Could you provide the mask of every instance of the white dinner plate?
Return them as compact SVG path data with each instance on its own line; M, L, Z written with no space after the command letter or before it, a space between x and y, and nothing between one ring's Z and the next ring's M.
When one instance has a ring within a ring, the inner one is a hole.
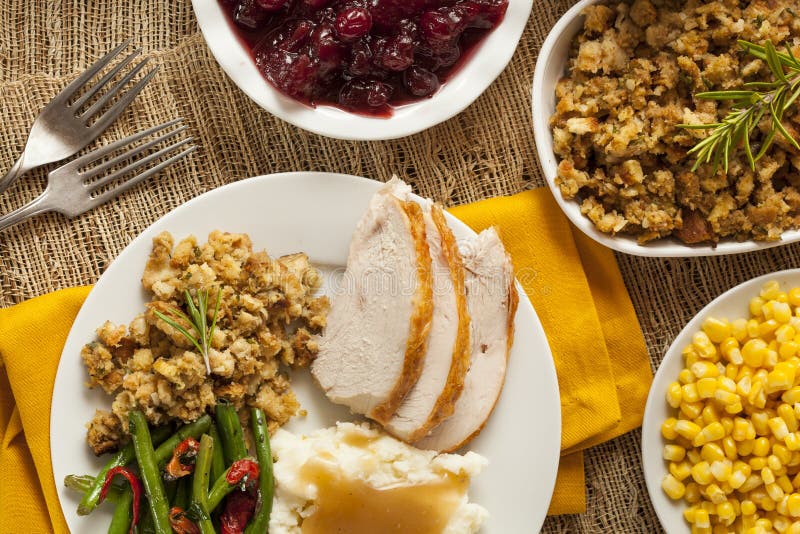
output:
M328 137L351 140L385 140L407 136L424 130L455 116L477 99L500 74L511 59L524 30L532 8L533 0L510 0L504 18L471 53L471 55L433 96L394 108L392 116L387 118L373 117L348 112L333 106L321 104L313 108L285 95L266 81L256 66L250 52L237 36L219 0L191 0L202 33L215 59L235 84L257 104L274 115L298 127Z
M682 516L687 505L684 500L673 501L661 489L662 478L668 473L668 464L662 457L663 448L667 441L661 436L661 425L664 420L675 415L676 410L670 407L666 401L666 392L670 383L677 380L679 372L685 367L681 350L692 343L692 336L701 329L702 323L709 317L726 318L732 321L738 318L749 318L749 303L752 298L758 295L764 283L771 280L778 281L782 289L787 291L793 287L800 286L800 268L768 274L745 282L727 291L715 299L700 311L684 328L672 343L660 365L652 383L645 409L642 432L642 460L645 479L651 501L662 525L669 534L689 534L690 528Z
M86 518L77 516L78 495L61 484L67 474L95 474L107 459L94 457L85 441L85 426L97 408L109 409L112 399L101 391L84 388L87 376L80 357L81 346L95 339L94 330L107 320L126 325L143 309L148 297L140 282L153 237L166 229L179 239L193 233L202 243L214 229L250 234L255 250L265 249L274 257L303 250L330 281L335 268L344 266L351 236L372 195L382 186L380 182L345 175L322 173L286 173L249 179L213 190L175 209L139 235L106 270L88 297L74 322L61 357L54 388L51 415L51 452L55 481L66 520L73 532L104 532L111 516L107 509L101 509ZM554 486L560 451L560 402L555 370L547 340L534 310L520 287L520 301L515 323L516 333L504 389L496 410L481 434L467 447L489 458L489 466L475 479L470 491L471 499L487 508L491 515L482 532L486 534L526 534L538 531L544 520ZM308 417L293 419L285 428L303 433L334 424L338 420L355 420L345 408L331 404L313 383L307 370L292 372L293 387ZM448 220L458 240L475 235L467 226L448 214Z

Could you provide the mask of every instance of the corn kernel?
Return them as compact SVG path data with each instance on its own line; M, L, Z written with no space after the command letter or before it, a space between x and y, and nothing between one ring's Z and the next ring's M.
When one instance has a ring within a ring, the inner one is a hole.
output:
M791 493L788 497L787 505L789 514L793 517L800 517L800 493Z
M785 392L781 396L781 400L789 405L793 405L800 402L800 386L795 386Z
M694 382L694 376L689 369L685 368L679 372L678 378L680 383L683 384Z
M750 436L751 432L754 439L755 435L755 430L751 422L741 417L736 417L734 420L734 427L731 432L731 436L737 441L743 441L747 439L752 439Z
M796 335L796 331L794 327L789 324L781 324L775 332L775 338L778 343L784 343L788 342L793 341Z
M761 478L765 484L771 484L775 482L775 477L772 471L769 467L763 467L760 474Z
M770 431L768 426L769 414L765 412L759 411L751 414L750 418L755 429L757 436L763 436L769 434Z
M788 494L793 492L794 488L792 484L790 479L786 475L782 475L776 479L776 483L780 486L783 491Z
M717 461L721 461L725 459L725 454L721 447L715 443L708 443L703 445L701 451L701 459L709 463ZM687 455L692 456L688 454L694 451L687 451ZM694 464L699 463L697 462L693 462Z
M706 528L710 527L709 515L707 511L703 509L697 509L694 515L694 524L699 527Z
M741 413L744 409L743 404L738 399L735 403L731 404L725 406L724 411L731 415L737 415Z
M800 287L796 287L791 289L788 293L788 303L792 306L800 306Z
M686 452L685 448L677 445L672 444L668 444L664 446L663 454L663 458L669 461L680 462L685 458Z
M727 496L717 484L712 483L707 486L706 490L706 494L713 504L718 505L727 500Z
M731 502L726 500L725 502L718 504L716 512L718 517L723 520L736 517L734 506Z
M767 375L766 387L767 393L772 393L778 391L790 389L793 385L795 377L795 367L785 362L781 362L776 364L773 370Z
M789 432L788 428L785 421L780 417L773 417L768 420L768 425L776 439L781 440L781 441L785 439Z
M782 463L776 455L772 454L767 457L767 465L771 470L777 474L785 470Z
M797 522L793 522L787 530L785 534L800 534L800 522L795 521Z
M800 344L795 341L787 341L780 344L779 350L779 356L783 359L787 359L795 356L800 348Z
M669 497L675 500L681 499L685 494L686 489L684 484L678 480L671 474L667 474L662 480L662 488Z
M697 379L708 378L712 378L716 377L720 375L720 371L714 363L707 361L698 361L691 366L691 370L693 374Z
M784 497L784 492L777 483L773 483L766 484L766 489L769 496L773 501L777 503L779 501Z
M707 378L702 378L696 382L696 389L699 397L702 399L712 398L717 388L717 379L709 377ZM677 408L680 403L678 401L678 405L674 405L668 400L668 401L673 408ZM681 393L681 399L682 397L682 389L678 385L678 389ZM672 385L670 385L670 390L672 389ZM669 390L668 395L669 397Z
M786 446L789 451L796 451L800 450L800 433L796 432L788 434L784 440Z
M703 422L703 426L716 422L722 423L719 416L717 409L713 403L708 403L703 407L701 414L701 418Z
M766 457L762 457L754 456L749 459L748 462L752 469L758 471L762 470L763 468L767 466L767 461Z
M764 484L761 478L758 474L754 473L749 475L743 484L739 488L740 493L747 493Z
M681 413L686 417L691 420L697 419L701 415L703 404L699 402L691 403L683 402L680 407Z
M710 442L715 441L722 439L725 435L725 429L721 422L713 422L703 427L701 432L704 437L706 442ZM782 419L778 418L782 421Z
M758 327L757 332L760 337L767 337L774 333L774 331L778 328L780 324L777 320L773 318L762 322Z
M746 364L753 368L760 367L764 360L767 350L767 345L763 340L755 338L750 340L745 343L741 350L743 358Z
M692 481L685 485L685 492L684 499L690 504L696 504L700 502L702 498L699 485Z
M742 342L747 338L747 319L741 318L732 321L731 326L731 334L737 341Z
M698 402L700 399L697 388L696 383L692 382L692 383L685 384L682 388L682 402L693 403Z
M734 393L729 392L722 389L717 389L714 394L714 398L720 402L724 405L733 405L740 402L739 396Z
M740 510L742 515L754 515L756 512L756 506L752 501L748 500L743 500L740 504Z
M760 291L760 298L767 301L776 299L781 293L780 284L775 280L770 280L765 282Z
M779 323L788 323L792 317L792 313L791 308L788 303L782 302L773 302L773 318Z
M732 474L732 466L730 460L716 461L710 464L710 468L712 475L717 481L721 482L725 482L729 480Z
M701 461L693 466L691 470L691 475L694 481L699 484L706 485L712 481L713 477L711 473L709 463L705 461Z
M770 451L770 444L769 440L765 437L761 437L755 440L755 444L753 448L752 454L756 456L764 457L768 455Z
M694 448L687 448L686 456L690 463L693 465L701 461L703 458L698 450Z
M683 515L685 519L688 523L693 524L695 516L696 510L699 509L695 506L691 506L689 507L688 507L684 510Z
M668 387L666 395L666 399L669 405L673 408L679 408L682 398L682 389L680 384L676 381L671 383Z
M760 297L753 297L749 303L749 310L751 315L755 317L759 317L763 316L763 306L765 305L765 301Z
M759 338L759 321L755 319L749 319L747 322L747 333L748 337L753 338Z
M720 363L718 363L718 368L723 375L733 380L737 379L740 370L739 365L732 363L728 363L727 365L723 365Z
M687 461L682 461L678 463L674 462L670 462L669 467L669 471L677 480L682 481L689 477L691 474L691 464Z
M712 317L705 320L702 326L702 329L710 340L715 343L720 343L731 335L731 325L725 320L720 320Z
M718 356L716 346L711 341L706 333L702 331L694 333L692 340L692 345L700 358L715 360Z
M755 439L747 439L739 443L738 450L740 456L747 456L751 454L755 444ZM688 455L688 449L687 452Z
M726 436L722 441L722 447L726 457L728 460L733 461L738 458L738 452L735 440L730 436Z
M791 460L791 453L787 447L778 443L777 443L772 446L773 455L776 456L782 465L787 465Z
M777 409L777 413L785 422L789 431L792 432L796 432L800 426L796 415L794 411L793 407L785 403L781 403Z

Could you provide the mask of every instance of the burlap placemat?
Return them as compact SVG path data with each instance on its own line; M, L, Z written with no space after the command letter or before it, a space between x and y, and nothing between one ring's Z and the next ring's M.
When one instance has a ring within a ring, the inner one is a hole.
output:
M452 205L544 185L535 150L530 114L530 86L537 53L549 28L571 4L570 0L538 0L521 43L509 67L476 103L454 119L423 133L396 141L365 143L335 141L301 131L263 112L232 84L217 65L200 35L188 0L44 1L2 0L0 8L0 170L9 168L23 146L29 127L39 110L77 73L115 44L131 36L163 70L103 139L117 138L182 115L201 148L194 156L119 199L72 221L53 214L39 217L0 234L0 308L56 289L94 282L113 259L143 229L181 203L209 189L250 176L292 170L336 171L385 180L395 173L409 180L421 194ZM725 258L658 260L619 255L618 259L642 325L654 368L678 330L706 303L725 290L749 278L799 264L800 244L751 254ZM543 532L660 532L659 524L647 496L640 464L640 436L638 430L587 452L588 511L585 515L548 518ZM40 194L46 170L30 174L0 199L0 212L7 212Z

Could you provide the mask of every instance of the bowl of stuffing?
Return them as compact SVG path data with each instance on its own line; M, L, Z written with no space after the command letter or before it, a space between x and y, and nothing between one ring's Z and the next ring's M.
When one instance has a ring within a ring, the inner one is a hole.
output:
M800 16L794 0L701 3L683 0L581 0L558 21L543 44L534 73L532 109L537 148L544 175L558 203L572 223L595 240L615 250L641 256L676 257L742 253L800 240L800 112L797 99L800 94Z
M217 62L240 89L265 110L303 129L329 137L353 140L385 140L411 135L451 118L477 99L507 65L522 34L533 3L529 0L192 0L200 28Z

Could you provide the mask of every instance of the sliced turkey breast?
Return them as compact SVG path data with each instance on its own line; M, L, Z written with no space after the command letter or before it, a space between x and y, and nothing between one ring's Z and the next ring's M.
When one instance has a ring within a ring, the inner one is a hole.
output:
M447 224L441 207L432 203L424 213L425 229L433 266L433 318L421 375L392 418L385 424L385 429L400 439L411 443L423 437L433 428L453 413L456 400L461 393L470 358L469 325L464 279L464 267L454 236Z
M491 227L474 238L462 252L466 273L465 281L468 309L471 320L471 353L470 366L465 379L463 390L456 403L454 413L414 445L420 448L441 451L452 451L461 447L479 434L497 403L503 386L509 353L513 342L513 323L518 301L518 297L514 283L513 267L496 231Z
M431 258L426 237L422 210L418 204L410 200L411 188L400 180L394 178L372 198L367 211L360 221L353 235L341 292L334 297L328 317L326 330L320 339L318 356L312 366L312 374L332 402L348 406L353 412L366 415L383 424L390 419L420 376L433 314Z

